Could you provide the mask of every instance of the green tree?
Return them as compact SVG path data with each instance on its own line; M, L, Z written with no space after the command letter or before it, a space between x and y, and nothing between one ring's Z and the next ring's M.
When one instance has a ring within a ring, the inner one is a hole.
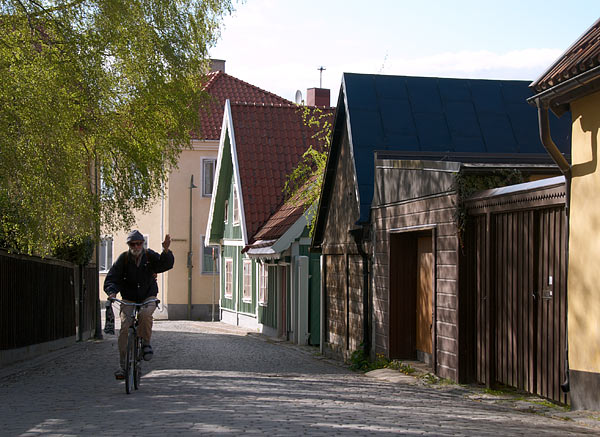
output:
M176 164L181 149L190 144L190 132L198 131L198 110L205 98L201 92L202 76L207 66L208 50L218 40L221 18L232 11L231 0L2 0L0 4L0 245L24 252L46 255L67 244L85 240L101 221L108 230L132 225L135 210L146 210L159 193L169 172ZM101 190L95 189L100 178L96 169L101 169Z
M286 198L296 197L296 201L300 202L305 205L309 221L308 226L310 235L312 236L316 220L315 208L317 207L330 146L333 114L332 110L313 107L301 107L303 123L312 133L308 150L304 153L300 162L288 176L284 188Z

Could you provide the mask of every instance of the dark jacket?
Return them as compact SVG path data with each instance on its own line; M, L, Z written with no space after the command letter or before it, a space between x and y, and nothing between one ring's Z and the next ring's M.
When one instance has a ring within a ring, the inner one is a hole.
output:
M150 297L158 295L158 287L155 275L166 271L172 268L174 264L174 257L171 251L163 252L159 254L150 249L142 251L141 260L138 268L136 264L135 259L129 252L123 252L109 270L104 282L104 290L108 295L120 292L123 299L133 301L140 303Z

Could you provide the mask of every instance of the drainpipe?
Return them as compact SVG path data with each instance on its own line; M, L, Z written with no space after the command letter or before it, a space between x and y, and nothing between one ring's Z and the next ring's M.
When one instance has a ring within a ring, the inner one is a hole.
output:
M534 100L538 110L538 114L540 138L543 145L563 174L566 182L566 216L565 220L566 234L566 276L565 280L568 280L569 246L570 210L572 167L564 157L552 139L550 130L549 117L549 103L539 98ZM565 380L561 386L562 391L567 394L570 390L569 375L568 348L568 324L567 322L566 333L565 370ZM567 298L567 312L568 310L568 296Z
M189 190L189 247L187 260L188 274L188 308L187 315L188 320L191 320L192 294L192 271L193 267L192 262L192 236L192 210L193 206L192 189L197 188L194 184L193 177L193 173L191 176Z
M350 230L350 232L356 244L358 251L362 258L363 264L363 348L366 356L370 355L371 348L370 325L370 310L369 287L369 265L368 254L363 248L362 244L363 242L362 237L364 230L364 226L357 229Z

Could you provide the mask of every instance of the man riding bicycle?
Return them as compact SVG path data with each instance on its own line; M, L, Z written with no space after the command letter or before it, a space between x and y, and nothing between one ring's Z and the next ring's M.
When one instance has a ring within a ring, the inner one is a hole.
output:
M155 298L158 293L156 275L172 268L174 264L174 257L169 248L171 240L168 233L162 244L163 250L160 254L150 249L144 249L144 237L139 231L135 230L128 234L127 241L129 250L120 255L110 269L105 279L104 290L110 299L115 298L120 291L123 301L134 303L142 303ZM153 357L153 352L150 342L152 332L153 314L156 308L156 302L150 302L140 309L138 334L142 339L144 360L148 361ZM116 379L125 379L125 365L128 329L133 322L132 317L133 307L122 305L120 309L121 327L118 340L120 367L115 373Z

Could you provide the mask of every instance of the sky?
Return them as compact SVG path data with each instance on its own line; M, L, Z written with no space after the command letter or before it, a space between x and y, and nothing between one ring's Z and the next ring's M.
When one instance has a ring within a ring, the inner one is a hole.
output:
M600 0L477 0L416 0L248 0L234 3L235 12L224 19L219 42L210 51L210 57L226 60L226 73L293 101L298 89L305 99L307 89L320 86L331 89L331 105L335 107L343 72L378 74L466 78L535 80L600 17ZM318 70L321 66L326 69L321 74Z

